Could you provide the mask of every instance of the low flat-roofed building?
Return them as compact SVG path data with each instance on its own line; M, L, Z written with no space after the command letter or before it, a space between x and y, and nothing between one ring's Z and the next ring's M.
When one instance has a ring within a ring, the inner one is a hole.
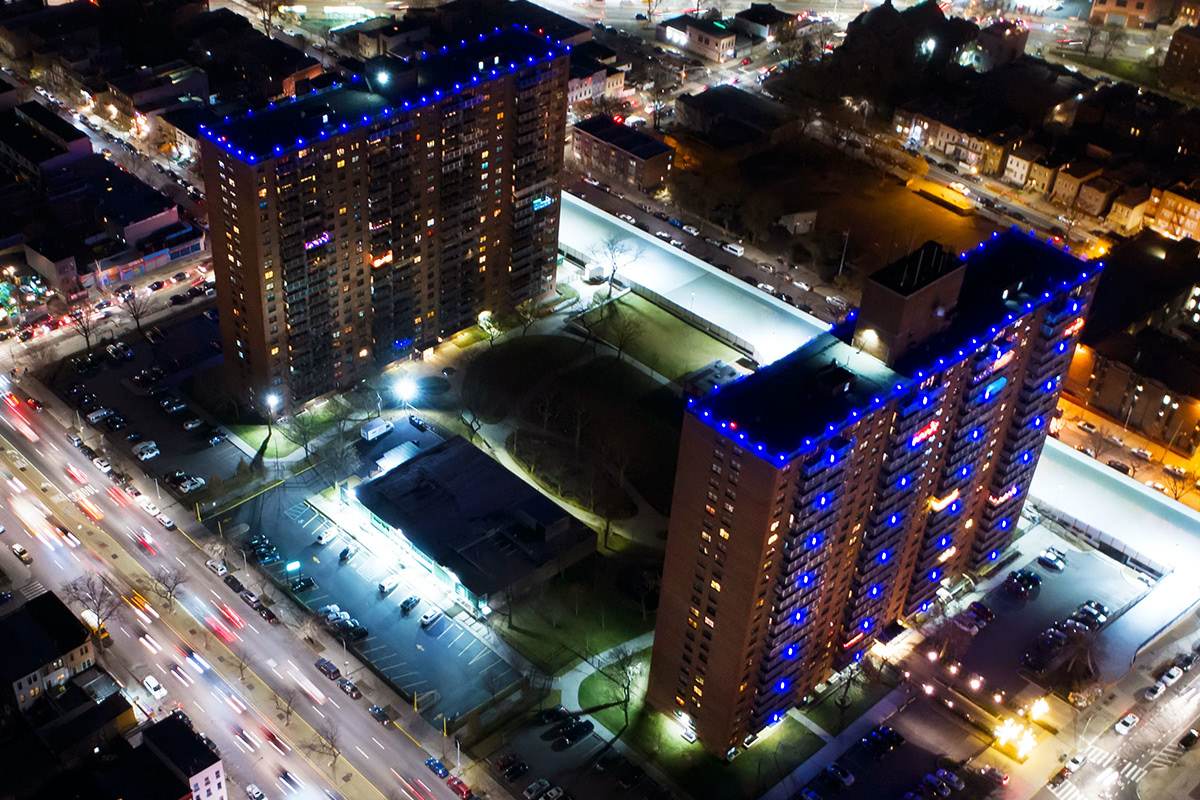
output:
M0 111L10 109L17 105L21 102L19 93L16 84L8 80L2 75L0 75Z
M643 191L662 185L666 180L672 167L674 149L656 138L617 122L607 115L598 115L578 122L573 126L572 145L574 154L588 172L600 172L627 186Z
M152 754L176 777L190 787L193 800L228 800L228 789L222 761L189 725L177 716L169 715L142 731L142 748Z
M1196 183L1188 184L1178 183L1168 188L1153 188L1145 212L1145 223L1147 227L1173 239L1187 239L1200 240L1200 186Z
M731 86L718 86L699 93L679 96L676 101L676 120L678 125L706 145L716 151L735 150L744 155L766 147L774 143L796 124L795 116L783 105L771 99Z
M64 166L92 153L92 145L87 136L36 102L28 102L0 112L0 165L35 184L41 185L47 173Z
M741 10L734 15L733 28L757 40L772 41L783 31L795 28L797 21L797 14L783 12L770 3L751 3L749 8Z
M723 63L735 57L737 50L737 31L731 26L723 21L702 20L690 15L682 15L660 22L656 28L656 39L696 54L710 61Z
M516 596L594 551L597 535L567 512L465 439L454 437L431 448L355 489L355 500L370 516L371 524L392 542L403 548L473 614L487 614L490 601Z
M118 168L100 156L93 155L79 160L57 171L49 179L55 191L51 196L53 203L56 197L69 197L96 215L97 221L112 235L131 247L135 247L145 238L159 229L179 223L178 207L174 201L129 173Z

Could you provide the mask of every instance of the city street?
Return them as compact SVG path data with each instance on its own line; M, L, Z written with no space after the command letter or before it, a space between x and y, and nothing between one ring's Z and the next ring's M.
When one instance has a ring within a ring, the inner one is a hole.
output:
M188 577L174 615L159 607L185 646L199 651L242 700L290 741L316 741L316 732L328 733L338 741L340 757L336 771L339 791L350 798L374 798L420 779L431 787L434 799L453 796L423 765L427 756L416 735L442 750L442 739L391 692L369 680L361 681L366 698L356 702L332 697L334 686L311 666L316 653L297 639L289 624L271 625L262 620L203 564L207 557L185 530L204 537L181 507L163 498L163 511L178 521L183 531L167 532L127 494L109 483L100 471L65 441L65 430L54 417L68 417L69 412L48 396L42 401L54 406L39 414L24 408L3 407L6 427L17 423L33 437L13 435L5 455L6 467L28 487L24 495L40 494L42 503L82 541L84 547L68 551L60 540L44 534L35 543L18 523L7 525L8 537L27 537L35 565L44 561L48 569L34 578L46 588L57 589L74 575L58 572L67 561L85 563L83 552L101 553L114 571L109 581L124 593L134 584L149 596L153 582L149 575L165 566L179 565ZM273 752L234 773L242 782L274 783L278 760ZM210 719L197 710L200 727L210 728L223 753L238 746L223 732L231 724L224 717ZM147 658L124 665L123 682L143 668L170 669L169 663ZM385 706L394 723L384 729L365 712L369 701ZM265 591L263 601L293 625L298 619L286 602L278 603ZM134 641L132 622L120 621L112 635ZM291 697L295 712L288 727L280 718ZM71 501L84 501L89 514L99 518L93 525ZM214 704L210 695L196 695L203 710ZM133 483L145 492L154 492L148 481L139 478ZM136 474L135 468L116 459L116 466ZM259 582L243 572L243 580L256 588ZM159 642L167 653L169 637L165 634ZM174 677L163 684L175 683L183 695L182 683ZM86 480L68 477L67 466ZM207 684L194 692L208 692Z

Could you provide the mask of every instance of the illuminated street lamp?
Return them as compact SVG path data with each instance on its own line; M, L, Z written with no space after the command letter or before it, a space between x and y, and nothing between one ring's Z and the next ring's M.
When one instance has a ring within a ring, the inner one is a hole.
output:
M276 394L268 394L265 399L269 409L268 424L269 430L271 429L275 415L276 410L280 404L280 397Z
M409 408L419 393L419 387L416 380L410 376L405 376L398 379L394 385L393 389L395 394L402 402L405 408Z

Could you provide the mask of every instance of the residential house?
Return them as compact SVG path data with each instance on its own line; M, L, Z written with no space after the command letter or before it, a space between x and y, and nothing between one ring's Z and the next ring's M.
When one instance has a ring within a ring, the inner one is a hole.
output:
M1197 182L1190 185L1178 183L1166 189L1152 188L1148 206L1145 211L1145 223L1147 227L1172 239L1185 239L1200 240L1200 187Z
M1087 214L1097 217L1103 217L1108 211L1114 199L1122 187L1118 182L1104 175L1100 175L1085 181L1080 187L1075 202L1075 207Z
M1080 189L1085 182L1102 174L1103 169L1098 163L1085 159L1080 158L1069 161L1060 168L1053 186L1050 199L1067 207L1073 206L1079 194Z
M1135 188L1127 188L1114 198L1106 219L1107 224L1114 232L1126 236L1133 236L1142 229L1144 214L1150 199L1151 191L1148 185L1144 184Z
M1020 188L1025 187L1029 180L1031 166L1037 159L1045 155L1047 149L1033 142L1023 144L1010 152L1005 165L1003 180Z
M588 172L600 172L629 187L642 192L664 184L672 167L674 149L660 140L618 122L606 115L597 115L576 123L573 127L572 137L574 154Z
M734 29L755 40L769 42L774 41L781 31L794 30L797 23L797 14L782 12L770 3L751 3L750 7L735 14L733 21Z
M43 692L54 690L93 665L95 656L89 630L55 594L47 592L26 601L22 606L0 618L0 641L10 642L8 655L0 661L0 686L4 687L0 700L0 707L7 713L26 710L36 702Z

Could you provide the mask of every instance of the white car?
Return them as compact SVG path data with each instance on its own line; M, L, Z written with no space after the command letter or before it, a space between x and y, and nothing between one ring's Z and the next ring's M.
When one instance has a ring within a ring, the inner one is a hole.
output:
M1160 679L1162 683L1169 687L1175 684L1184 674L1183 670L1178 666L1173 666L1165 672Z
M112 470L111 463L102 457L97 457L93 459L93 463L103 474L109 474Z
M1067 771L1074 774L1077 771L1086 763L1087 759L1085 755L1081 753L1077 753L1066 762L1064 766Z
M1160 681L1145 690L1144 699L1148 701L1153 701L1159 699L1166 690L1167 686Z
M156 699L164 699L167 695L167 691L153 675L149 675L144 678L142 682L147 691Z
M1114 731L1119 735L1127 735L1140 720L1137 714L1129 713L1121 718L1114 726Z
M1186 468L1174 465L1167 465L1163 467L1163 471L1177 478L1183 478L1187 476L1188 472Z
M682 228L683 231L693 236L697 236L700 232L698 228L694 226L690 225L684 225Z
M215 559L206 560L206 566L219 577L223 577L228 574L228 570L224 563Z
M204 424L203 420L199 418L193 418L184 422L183 425L184 430L193 430L200 427Z
M420 626L423 628L428 628L440 619L442 615L441 609L431 609L424 614L420 619Z
M174 530L176 527L175 522L165 515L160 513L155 516L155 519L167 530Z
M186 494L202 488L206 485L206 481L202 478L193 476L186 479L179 486L180 491Z
M1131 448L1130 453L1134 456L1145 461L1149 461L1153 454L1148 449L1142 448Z
M138 500L140 507L149 514L156 517L160 512L160 510L148 497L143 495Z
M1098 428L1092 423L1086 420L1079 420L1076 424L1081 431L1091 434L1098 432Z
M245 789L248 800L267 800L267 796L255 784L250 784Z

